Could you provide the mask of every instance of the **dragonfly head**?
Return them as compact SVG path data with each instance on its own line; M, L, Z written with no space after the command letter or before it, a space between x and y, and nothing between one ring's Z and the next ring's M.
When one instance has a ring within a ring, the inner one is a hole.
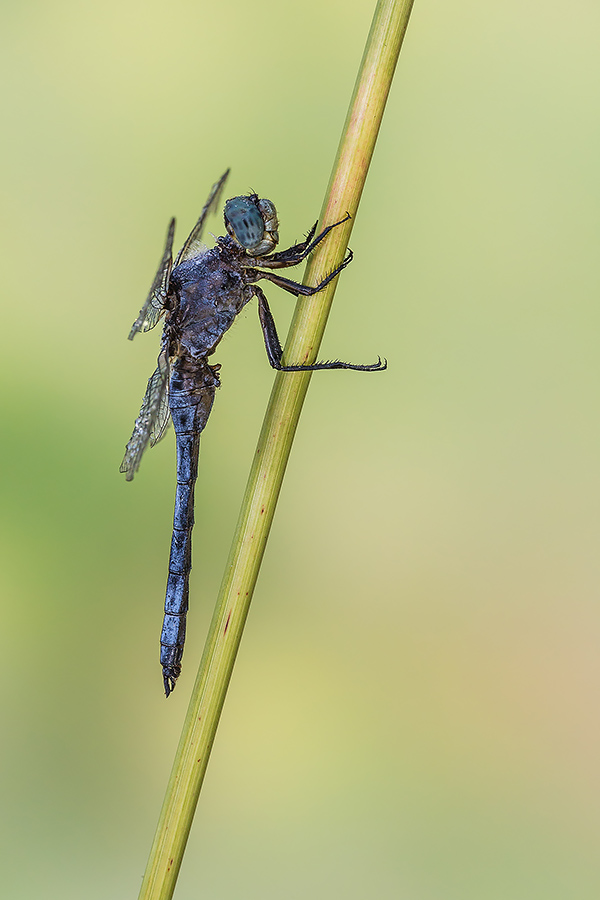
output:
M255 194L232 198L225 203L224 216L225 225L230 236L235 239L249 256L264 256L273 251L279 241L277 212L273 203L267 199L261 199Z

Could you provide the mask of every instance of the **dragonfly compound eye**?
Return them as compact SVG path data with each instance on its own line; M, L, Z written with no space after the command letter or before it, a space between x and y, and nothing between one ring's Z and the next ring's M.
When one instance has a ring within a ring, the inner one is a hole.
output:
M249 252L255 249L261 243L265 230L265 222L256 204L251 198L242 196L227 201L224 211L225 221L228 230L243 248Z
M259 199L255 193L248 196L240 196L227 201L224 211L225 224L230 235L246 250L247 254L255 257L264 256L272 252L279 241L277 212L273 203L266 199Z

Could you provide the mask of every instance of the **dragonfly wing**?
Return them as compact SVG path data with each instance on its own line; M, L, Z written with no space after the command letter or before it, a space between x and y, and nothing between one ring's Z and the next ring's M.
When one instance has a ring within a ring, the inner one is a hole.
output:
M150 446L152 447L161 440L164 436L171 420L169 401L169 376L167 370L167 375L165 388L162 392L155 421L153 423L150 434Z
M165 307L169 280L173 264L172 251L175 223L176 219L172 218L169 225L163 256L148 296L137 318L133 324L128 337L131 341L136 333L148 331L155 326Z
M210 212L215 210L219 203L220 195L230 171L228 168L221 177L212 187L208 198L204 206L197 222L180 251L175 262L175 266L193 257L200 255L205 249L201 241L202 234L206 218Z
M150 442L153 446L165 432L169 419L168 394L169 372L169 365L167 353L163 350L159 356L157 368L149 380L140 411L135 423L132 435L127 445L124 457L120 467L120 472L126 474L126 481L131 481L139 467L144 451Z

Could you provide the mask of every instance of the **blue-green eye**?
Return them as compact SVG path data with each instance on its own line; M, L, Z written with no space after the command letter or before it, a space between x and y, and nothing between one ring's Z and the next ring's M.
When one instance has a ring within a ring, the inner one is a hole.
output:
M227 201L224 210L225 220L229 225L240 245L247 250L251 250L257 246L263 238L265 227L264 220L255 203L248 197L240 196Z

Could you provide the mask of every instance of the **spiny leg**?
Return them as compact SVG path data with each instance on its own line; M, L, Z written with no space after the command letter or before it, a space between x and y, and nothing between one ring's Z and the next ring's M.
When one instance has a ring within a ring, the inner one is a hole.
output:
M253 291L257 297L259 313L267 354L270 364L276 370L286 372L301 372L334 369L348 369L362 371L381 371L387 369L387 362L379 357L377 363L366 365L355 365L337 360L333 361L323 361L307 365L283 365L281 361L283 352L276 328L274 320L265 295L261 288L254 284Z
M309 230L304 241L294 244L285 250L270 254L264 257L255 257L255 260L261 265L266 264L266 268L276 268L292 266L299 264L306 256L310 251L307 250L316 232L318 220Z
M274 321L267 299L262 289L257 286L253 286L253 291L258 301L258 310L268 358L271 366L277 369L281 366L281 360L283 352Z
M264 272L258 269L248 269L246 277L249 282L257 281L263 278L273 283L294 295L311 296L322 290L352 261L353 255L350 249L347 255L340 265L333 270L317 285L313 287L300 284L284 277L270 272Z
M341 220L328 226L313 239L317 226L318 222L314 224L307 236L305 241L294 245L286 250L271 254L263 258L257 259L256 265L266 268L283 268L297 265L305 259L327 235L332 229L349 220L350 216L347 212L345 217Z

